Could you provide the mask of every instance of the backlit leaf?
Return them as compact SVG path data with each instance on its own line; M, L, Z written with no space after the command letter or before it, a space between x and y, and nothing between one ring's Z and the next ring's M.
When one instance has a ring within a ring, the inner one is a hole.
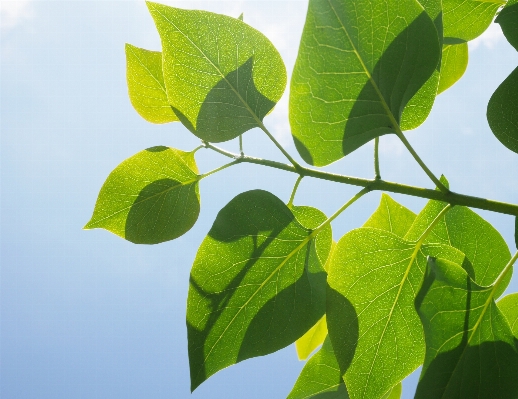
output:
M163 123L179 121L168 102L162 70L162 54L158 52L142 49L126 43L127 79L128 91L131 103L137 112L146 120L153 123Z
M297 149L304 160L311 164L320 166L329 164L343 157L374 138L384 134L395 133L399 128L402 113L406 105L428 80L435 71L440 59L440 48L438 36L434 23L416 0L356 0L347 2L336 0L310 0L298 55L291 81L289 113L291 127Z
M389 392L384 396L383 395L383 399L399 399L401 398L402 390L402 385L403 384L399 383Z
M516 68L500 85L493 94L490 99L487 109L487 118L491 129L498 140L509 149L518 154L518 112L515 111L518 109L518 68Z
M489 26L493 20L497 11L505 2L505 0L449 0L442 0L443 10L444 34L444 38L454 38L469 41L474 39L483 33Z
M419 317L413 305L426 269L426 257L440 255L462 265L465 256L454 248L440 244L421 244L404 240L390 232L369 228L360 228L349 232L340 239L333 254L330 268L328 272L327 319L329 334L346 385L351 398L373 399L380 398L419 366L423 361L425 349L423 333Z
M389 195L382 193L380 204L376 210L362 227L370 227L379 229L390 232L402 238L405 236L417 216L411 211L392 199Z
M274 106L281 97L286 85L286 70L280 55L269 40L261 33L238 19L205 11L179 9L151 2L146 2L160 35L162 44L164 79L169 102L182 123L201 139L213 142L220 142L232 139L246 131L260 125L264 117Z
M326 316L324 315L317 323L300 338L295 342L296 349L299 360L306 360L313 351L321 345L322 345L327 335L327 327Z
M506 320L494 302L495 286L482 287L472 281L465 271L457 265L442 259L430 259L429 272L419 296L420 300L417 306L424 328L426 340L426 356L416 394L416 399L431 398L467 398L518 398L518 353L513 335Z
M508 322L510 328L516 338L518 339L518 293L513 293L502 298L497 304L498 308L505 317Z
M287 399L348 399L347 390L341 376L341 373L329 338L326 338L321 349L308 361L304 367Z
M154 244L174 239L182 235L192 227L198 218L200 207L198 185L199 177L193 154L162 146L150 148L140 152L124 161L111 172L100 191L91 220L86 225L84 229L103 228L133 243Z
M509 0L506 5L501 11L495 20L495 22L499 23L505 36L511 45L518 51L518 0Z
M438 93L442 93L456 83L463 75L467 69L468 61L468 46L466 42L464 42L457 44L445 44L443 47L442 63L441 68L440 79Z
M313 228L326 220L325 215L315 209L307 207L297 207L297 218L284 203L272 194L258 189L240 194L227 204L219 213L211 229L199 248L191 273L187 310L188 341L191 376L191 386L193 390L210 376L223 368L248 358L269 354L290 344L307 332L325 313L325 298L326 276L323 266L331 245L331 230L329 224L316 235L297 220L302 220Z

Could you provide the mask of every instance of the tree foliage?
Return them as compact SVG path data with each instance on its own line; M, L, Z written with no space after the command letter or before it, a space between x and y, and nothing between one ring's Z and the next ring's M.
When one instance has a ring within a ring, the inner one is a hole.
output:
M288 399L316 398L391 399L401 396L401 381L422 365L416 398L518 398L518 294L499 299L509 283L516 258L498 231L469 207L490 210L515 216L518 247L518 206L452 192L445 177L436 177L406 140L404 131L418 127L427 117L438 95L460 79L468 64L467 42L483 33L495 16L510 44L518 50L518 1L434 0L311 0L290 85L289 118L297 153L307 164L321 167L333 163L374 139L375 179L342 176L301 165L273 137L263 122L282 96L286 86L286 70L280 54L264 35L239 19L204 11L185 10L150 2L146 3L161 38L162 52L150 51L126 43L128 93L134 109L151 123L179 122L203 141L201 146L189 152L163 146L148 148L120 163L101 188L92 217L85 229L102 228L137 244L156 244L183 236L195 223L200 211L199 185L201 180L223 169L242 163L252 163L290 171L300 176L287 203L268 191L254 190L238 194L220 212L200 246L191 271L187 304L188 347L193 391L217 371L251 357L267 355L295 342L299 358L308 359ZM406 186L382 180L378 159L378 137L395 133L431 180L435 189ZM507 77L488 102L487 119L496 138L511 151L518 152L518 68ZM428 198L428 204L416 215L383 192L379 207L363 225L333 242L331 226L337 217L362 196L376 189ZM301 178L312 177L364 187L330 217L313 207L292 205ZM289 164L229 152L212 144L237 139L251 128L261 128L286 157ZM201 147L221 153L232 160L213 171L199 173L194 156Z

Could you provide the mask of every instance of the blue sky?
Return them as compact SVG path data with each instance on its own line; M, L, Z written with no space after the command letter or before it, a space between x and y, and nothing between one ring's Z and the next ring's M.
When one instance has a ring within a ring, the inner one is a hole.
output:
M115 1L1 1L1 334L0 395L4 399L51 398L283 398L289 392L303 364L297 360L293 345L267 357L246 361L217 373L190 395L185 320L185 307L190 265L217 212L239 192L257 188L267 189L287 201L296 176L250 165L239 165L203 180L201 187L202 209L198 223L189 233L174 241L154 246L135 246L103 230L82 231L90 216L100 187L111 170L124 159L145 148L163 144L189 151L200 142L179 124L151 125L139 117L129 103L125 79L124 42L159 51L159 38L143 2ZM454 191L518 203L517 181L518 157L501 145L488 128L484 113L491 93L518 64L518 55L502 36L499 26L494 24L485 35L470 45L470 64L462 81L438 97L432 114L422 127L406 135L433 172L447 176ZM204 9L237 16L243 11L246 22L264 32L280 50L291 72L305 15L306 1L167 2L182 7ZM382 178L430 188L431 184L395 137L381 138ZM329 215L355 193L355 188L307 179L302 182L295 204L317 206ZM335 240L350 229L361 225L376 207L380 194L375 192L343 214L333 225ZM372 145L368 145L328 169L336 172L365 177L372 177ZM274 113L264 121L292 154L296 154L288 131L286 94ZM261 132L252 130L243 137L247 154L282 160L281 156ZM513 218L488 212L479 212L498 228L514 252ZM207 171L226 161L220 156L201 149L196 155L201 171ZM416 212L424 205L424 200L393 196ZM404 396L410 398L415 375L405 385ZM514 277L509 290L518 292L518 277ZM237 151L236 141L223 146Z

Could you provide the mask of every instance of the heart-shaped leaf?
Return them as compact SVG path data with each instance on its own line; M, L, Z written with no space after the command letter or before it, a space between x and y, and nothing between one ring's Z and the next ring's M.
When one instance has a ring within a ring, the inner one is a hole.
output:
M414 213L394 200L387 194L383 193L381 199L380 203L377 209L365 223L362 227L371 227L390 232L402 238L404 237L413 223L416 217Z
M272 194L258 189L240 194L227 204L219 213L211 229L199 248L191 273L187 310L188 340L191 377L191 386L193 390L210 376L223 368L249 358L269 354L290 344L307 332L325 313L326 274L323 267L331 247L331 229L329 224L313 230L327 220L326 216L314 208L299 207L293 212L280 200Z
M199 177L193 153L162 146L146 149L127 159L115 168L108 177L100 191L91 220L86 225L84 229L103 228L133 243L146 244L154 244L174 239L182 235L192 227L198 218L200 207L198 185Z
M261 33L238 19L210 12L175 8L151 2L146 2L160 35L162 44L164 78L168 99L180 121L201 139L213 142L220 142L232 139L248 130L261 125L264 117L274 106L281 97L286 85L286 70L281 57L270 41Z
M466 42L462 42L457 44L445 44L443 47L442 61L438 94L443 92L455 84L463 75L467 69L468 61L468 46Z

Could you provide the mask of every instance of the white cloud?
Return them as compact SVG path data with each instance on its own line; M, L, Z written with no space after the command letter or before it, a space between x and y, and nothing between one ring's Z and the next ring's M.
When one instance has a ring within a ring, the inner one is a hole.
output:
M468 42L469 50L474 51L482 45L488 49L493 49L497 44L500 41L504 38L502 31L499 24L495 23L491 23L487 30L481 35L472 41Z
M13 29L25 20L32 18L34 13L31 0L1 0L0 5L0 21L1 31L4 32Z

